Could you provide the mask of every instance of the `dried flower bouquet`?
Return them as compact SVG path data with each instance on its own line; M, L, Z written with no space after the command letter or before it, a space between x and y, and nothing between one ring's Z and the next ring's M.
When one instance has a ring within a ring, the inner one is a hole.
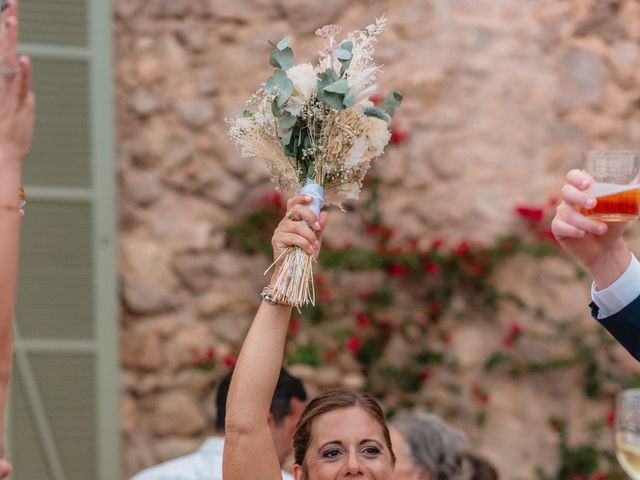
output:
M289 189L313 197L310 207L318 216L323 205L341 205L344 200L357 198L372 159L381 155L390 138L389 122L403 98L398 91L390 93L378 107L368 99L377 90L376 77L381 69L373 63L374 44L387 25L383 15L364 30L350 33L340 43L336 38L340 32L340 26L328 25L315 32L326 41L317 66L306 63L293 66L293 53L288 36L273 46L270 63L276 70L247 103L249 109L240 117L230 121L229 133L244 155L266 161L270 169L271 179L277 190ZM276 301L298 307L315 301L312 267L314 258L299 248L294 246L284 253L272 295Z

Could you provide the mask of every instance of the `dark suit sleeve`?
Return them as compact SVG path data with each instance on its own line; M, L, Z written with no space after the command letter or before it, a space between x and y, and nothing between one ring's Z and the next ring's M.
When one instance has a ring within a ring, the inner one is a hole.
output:
M598 308L593 302L590 304L592 316L611 333L614 337L636 360L640 361L640 296L616 314L600 319L597 318L598 312Z

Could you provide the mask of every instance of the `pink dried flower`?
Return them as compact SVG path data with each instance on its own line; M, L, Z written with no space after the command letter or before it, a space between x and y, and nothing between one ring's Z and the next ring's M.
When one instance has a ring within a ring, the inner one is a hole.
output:
M331 51L337 47L336 36L341 32L341 26L333 24L329 24L331 25L326 25L321 28L316 30L315 33L318 37L319 36L326 39L326 45L324 49L325 53L331 53Z

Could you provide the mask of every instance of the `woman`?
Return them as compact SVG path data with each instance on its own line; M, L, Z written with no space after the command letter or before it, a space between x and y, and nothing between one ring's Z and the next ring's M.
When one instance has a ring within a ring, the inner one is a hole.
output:
M394 480L470 480L472 475L472 467L467 456L463 436L439 417L432 414L419 415L403 417L392 422L391 427L391 437L398 459L394 476Z
M272 303L268 285L263 292L263 301L246 337L235 368L228 396L223 470L225 480L270 479L281 479L280 467L267 422L269 407L283 359L283 353L291 306ZM395 461L388 430L382 409L370 396L344 389L323 393L307 405L296 428L293 441L294 457L293 475L296 480L331 480L354 477L371 480L391 480ZM297 246L315 256L320 250L320 238L328 219L324 211L318 219L305 205L311 201L310 197L298 196L289 200L287 216L281 221L272 238L274 258L279 258L281 253L290 246ZM310 227L299 221L304 219Z
M18 0L7 0L2 7L2 14L0 18L0 478L6 478L11 473L11 467L4 457L4 447L2 443L2 433L4 429L4 412L11 370L13 350L12 337L12 323L15 300L20 222L22 216L21 181L22 161L30 147L33 129L35 99L30 89L30 61L26 56L18 57L17 52L18 22Z

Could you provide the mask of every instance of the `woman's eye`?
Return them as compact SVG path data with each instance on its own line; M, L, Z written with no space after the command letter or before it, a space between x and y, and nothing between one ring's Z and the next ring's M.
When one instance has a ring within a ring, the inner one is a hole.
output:
M325 458L332 459L337 457L340 453L340 451L336 449L330 449L332 450L325 451L322 456Z
M366 447L363 451L364 454L372 456L379 455L381 452L379 448L377 447Z

